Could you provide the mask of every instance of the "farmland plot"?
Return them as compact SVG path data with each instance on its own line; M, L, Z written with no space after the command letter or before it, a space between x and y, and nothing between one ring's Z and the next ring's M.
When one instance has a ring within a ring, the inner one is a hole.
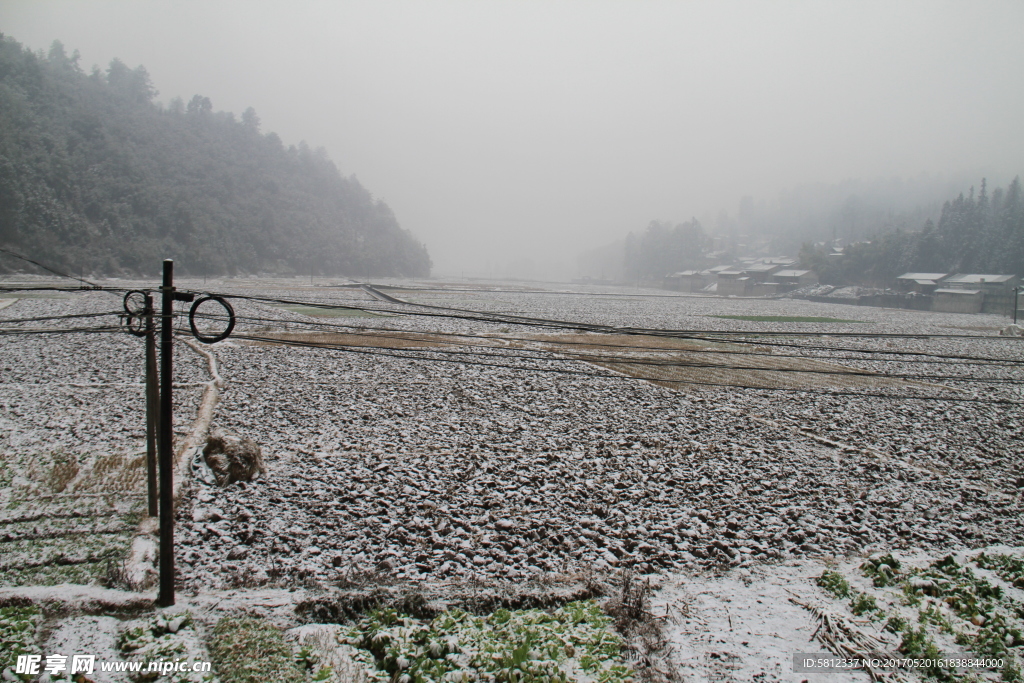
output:
M259 442L269 471L254 482L219 488L187 481L176 517L179 583L190 595L235 588L351 585L356 580L466 587L496 581L521 583L591 571L607 577L624 570L674 577L729 570L770 574L772 566L881 552L967 550L998 543L1021 546L1022 347L990 336L999 321L993 316L921 315L909 320L869 309L851 313L821 304L514 292L453 294L449 302L504 314L627 327L648 326L745 335L679 339L541 329L524 323L415 315L426 310L325 288L260 289L250 282L235 292L305 301L302 307L239 298L236 338L211 347L227 385L213 423ZM6 583L111 582L145 508L141 344L126 335L3 337L2 480ZM176 355L176 431L180 439L192 421L207 365L180 343ZM0 313L8 318L117 308L101 292L52 301L21 301ZM881 333L975 334L970 338L840 339L812 336L835 329ZM374 315L321 316L315 304L365 305ZM765 307L793 322L761 322ZM421 299L442 308L449 300L443 291ZM1006 363L964 361L967 356L1005 358ZM915 364L903 351L921 353L932 365ZM790 337L770 336L783 324Z
M3 336L0 429L0 538L2 583L9 585L76 583L124 583L124 565L134 535L146 512L145 417L142 386L142 349L136 338L121 334ZM119 307L120 299L102 292L67 296L20 299L0 312L5 319L12 319L111 311ZM189 424L194 400L187 386L179 393L178 424ZM180 357L185 384L191 379L188 364L196 365L195 357ZM32 322L32 327L66 324Z

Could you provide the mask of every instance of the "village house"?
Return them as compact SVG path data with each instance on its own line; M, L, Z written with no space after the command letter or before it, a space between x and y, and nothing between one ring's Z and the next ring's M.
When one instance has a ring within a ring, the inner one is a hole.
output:
M921 294L932 294L939 286L940 282L949 277L949 273L917 273L912 272L906 273L896 278L896 289L900 292L906 294L913 292Z
M971 297L963 292L977 292L980 303L977 310L955 312L979 312L1012 315L1015 291L1019 283L1019 279L1016 275L1000 274L955 274L942 281L942 290L935 290L936 298L941 293L944 300L949 297L963 302ZM933 304L933 310L946 310L945 306L954 305L945 301L940 303L937 298ZM974 308L973 302L969 307ZM959 308L966 304L959 304Z

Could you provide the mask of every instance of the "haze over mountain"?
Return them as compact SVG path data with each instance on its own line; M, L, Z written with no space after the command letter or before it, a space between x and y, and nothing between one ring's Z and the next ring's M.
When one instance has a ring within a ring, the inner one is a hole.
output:
M0 42L0 243L62 269L114 275L158 272L162 258L175 258L180 272L193 274L254 273L321 273L337 275L428 275L431 266L426 250L401 228L387 205L373 198L354 178L343 178L322 149L314 151L304 144L285 148L276 133L261 134L259 117L251 107L237 121L232 113L214 112L210 98L196 95L187 104L176 98L166 109L151 102L156 93L143 65L132 69L116 58L107 69L86 75L58 41L45 57L25 50L11 37Z
M401 223L428 246L438 273L490 274L556 271L572 275L577 252L644 230L651 219L681 223L695 218L712 232L723 209L736 221L745 195L757 206L795 188L898 179L914 184L922 173L953 187L936 199L937 205L987 178L992 187L1009 185L1024 157L1024 93L1017 86L1024 59L1017 28L1024 23L1024 5L1013 0L966 3L927 0L844 2L494 2L307 2L294 4L239 2L41 2L9 0L0 7L0 27L34 49L47 49L54 38L81 52L83 68L106 67L114 56L147 67L165 105L178 95L187 103L197 92L228 112L253 108L286 145L323 146L345 175L354 174L392 207Z

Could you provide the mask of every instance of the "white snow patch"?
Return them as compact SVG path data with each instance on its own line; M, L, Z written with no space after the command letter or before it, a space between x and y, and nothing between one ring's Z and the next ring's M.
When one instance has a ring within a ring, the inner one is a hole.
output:
M812 614L789 600L794 597L808 603L823 602L827 596L814 583L826 568L824 564L810 560L801 560L775 566L737 569L719 577L676 574L666 578L663 588L652 595L651 610L655 615L669 615L665 635L673 651L672 657L683 680L706 681L792 681L796 683L810 679L817 683L853 683L871 680L864 672L844 672L839 674L793 673L793 656L797 653L823 653L825 648L811 638L815 629Z

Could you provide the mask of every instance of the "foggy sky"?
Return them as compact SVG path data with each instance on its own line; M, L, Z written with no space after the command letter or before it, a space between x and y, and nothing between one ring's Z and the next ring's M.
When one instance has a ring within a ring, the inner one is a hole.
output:
M47 50L54 38L81 52L83 69L106 68L113 56L148 69L161 100L209 96L216 110L256 109L264 132L276 131L286 144L323 146L344 175L352 174L393 208L401 225L427 245L438 274L495 274L510 261L530 255L539 263L573 263L578 250L609 242L656 219L680 221L734 212L741 195L769 198L794 185L862 178L967 173L1007 179L1023 170L1024 74L1024 2L866 2L658 2L652 1L340 2L2 0L0 30L30 48Z

